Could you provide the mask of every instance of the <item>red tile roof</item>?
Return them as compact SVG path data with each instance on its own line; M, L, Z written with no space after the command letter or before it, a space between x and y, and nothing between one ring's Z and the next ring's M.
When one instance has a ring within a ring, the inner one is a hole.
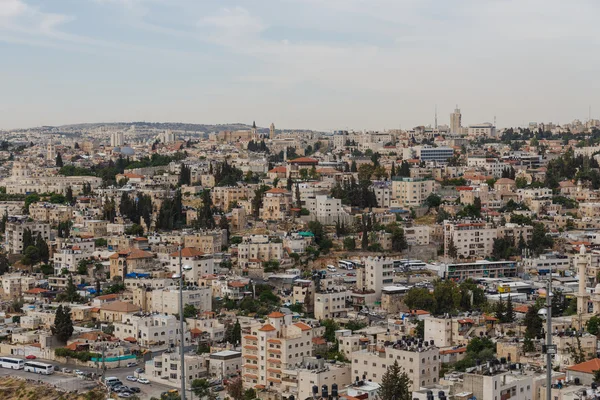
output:
M265 332L268 331L275 331L276 329L276 328L269 324L267 324L258 330L261 331Z
M293 325L299 328L303 331L311 330L312 328L308 325L304 323L300 322L296 323Z
M182 249L181 253L182 257L195 257L204 255L205 253L194 247L186 247ZM179 252L178 250L170 254L170 257L179 257Z
M271 318L283 318L285 315L280 312L279 312L276 311L271 313L266 317Z
M291 163L307 163L318 164L319 161L316 159L308 157L301 157L288 161Z
M596 358L591 360L578 364L568 367L567 366L567 370L575 371L584 373L593 374L595 370L600 370L600 358Z

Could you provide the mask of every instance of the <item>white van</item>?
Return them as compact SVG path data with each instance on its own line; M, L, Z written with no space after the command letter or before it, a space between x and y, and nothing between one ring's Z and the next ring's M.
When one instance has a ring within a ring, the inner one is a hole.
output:
M328 271L332 272L336 272L338 270L332 265L328 265L327 268Z
M106 377L104 381L107 386L111 386L116 383L118 382L120 383L121 381L116 377Z

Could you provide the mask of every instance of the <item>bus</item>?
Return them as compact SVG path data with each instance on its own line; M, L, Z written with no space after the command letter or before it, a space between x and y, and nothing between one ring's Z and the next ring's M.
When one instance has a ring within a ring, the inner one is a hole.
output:
M8 357L0 357L0 367L4 368L13 369L23 369L24 367L24 361L23 359Z
M339 260L338 263L338 267L341 269L345 269L350 270L354 269L355 266L353 262L345 260Z
M24 364L24 368L26 372L31 372L40 374L49 375L54 373L54 366L50 364L34 361L26 361Z

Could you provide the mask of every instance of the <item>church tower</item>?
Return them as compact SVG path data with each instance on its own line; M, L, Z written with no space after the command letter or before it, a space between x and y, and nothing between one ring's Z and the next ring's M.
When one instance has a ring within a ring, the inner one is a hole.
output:
M269 139L273 140L275 137L275 127L274 123L271 123L270 128L269 135Z
M255 142L258 141L259 137L258 139L257 129L255 121L253 121L252 130L251 129L252 134L252 138Z

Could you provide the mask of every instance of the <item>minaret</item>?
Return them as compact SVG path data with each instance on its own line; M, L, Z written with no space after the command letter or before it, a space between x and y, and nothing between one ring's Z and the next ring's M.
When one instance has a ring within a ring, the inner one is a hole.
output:
M590 296L586 293L587 267L586 247L582 244L580 247L580 252L576 259L577 267L579 278L579 287L577 297L577 310L578 314L588 314L588 304Z
M270 126L269 139L273 140L275 136L275 126L273 122Z

